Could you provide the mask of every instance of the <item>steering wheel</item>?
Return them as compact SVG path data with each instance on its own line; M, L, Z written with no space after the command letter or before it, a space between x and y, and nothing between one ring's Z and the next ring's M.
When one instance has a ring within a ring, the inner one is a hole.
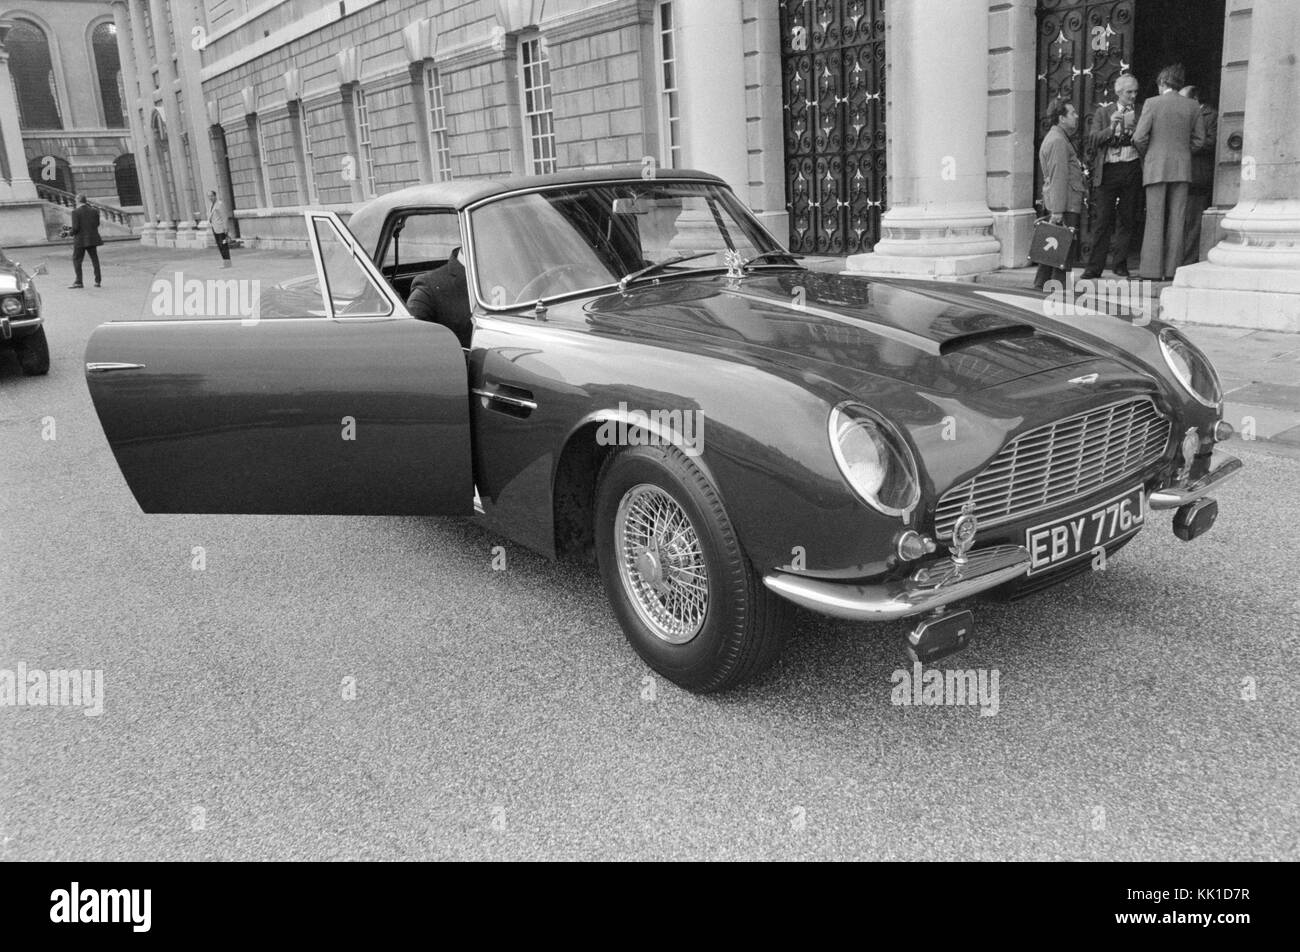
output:
M609 275L600 273L590 265L578 264L566 264L550 268L537 275L527 282L520 290L514 303L521 303L537 299L544 296L540 291L552 279L566 273L572 273L583 274L592 278L596 284L602 284L609 283Z

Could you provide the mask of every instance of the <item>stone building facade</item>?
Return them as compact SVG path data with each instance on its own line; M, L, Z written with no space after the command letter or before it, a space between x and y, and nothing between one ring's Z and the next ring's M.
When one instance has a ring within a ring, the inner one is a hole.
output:
M285 247L303 242L302 208L322 205L346 214L374 193L443 177L500 176L626 163L701 168L720 174L792 249L842 258L848 270L966 279L988 271L1025 265L1039 183L1035 160L1046 102L1054 95L1072 98L1088 121L1120 71L1133 71L1151 96L1157 70L1173 59L1188 59L1196 82L1214 91L1220 119L1214 199L1202 229L1206 262L1181 270L1165 304L1182 319L1255 319L1300 329L1294 273L1300 170L1287 130L1300 129L1293 50L1300 7L1291 0L431 0L176 0L114 0L122 54L148 66L125 70L133 136L149 159L142 183L154 228L145 240L185 244L203 241L204 192L218 189L247 241Z
M125 90L121 82L118 39L111 9L104 0L32 0L15 4L0 3L0 26L7 90L0 90L0 128L7 149L11 142L21 148L21 156L5 151L5 189L0 189L0 204L3 208L0 236L7 241L40 241L46 236L42 215L55 222L66 198L54 193L85 193L91 200L129 211L142 210L135 169L136 158L123 104ZM50 209L39 198L53 199Z

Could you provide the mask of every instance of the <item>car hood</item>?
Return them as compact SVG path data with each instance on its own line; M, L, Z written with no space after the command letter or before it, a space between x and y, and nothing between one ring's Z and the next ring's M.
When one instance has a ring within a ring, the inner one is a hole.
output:
M937 394L970 393L1049 371L1119 355L1086 334L1078 334L1034 312L1036 298L1023 298L1029 306L1015 307L969 288L924 282L844 276L802 271L785 271L730 280L720 276L676 279L597 299L587 308L592 329L680 346L690 340L715 342L736 353L758 348L787 362L816 364L889 379Z
M21 290L26 286L26 277L15 270L4 267L0 267L0 293L10 293Z

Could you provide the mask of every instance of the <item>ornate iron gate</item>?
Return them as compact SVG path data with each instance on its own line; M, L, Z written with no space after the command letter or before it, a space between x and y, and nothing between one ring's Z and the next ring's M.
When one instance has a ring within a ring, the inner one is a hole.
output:
M870 251L878 239L885 198L885 45L884 0L780 0L787 206L790 216L790 250L825 255L844 255Z
M1044 114L1057 95L1073 102L1080 117L1079 129L1074 139L1081 158L1087 163L1091 156L1086 144L1096 108L1113 100L1113 82L1132 62L1135 0L1038 0L1037 122L1035 139L1035 201L1041 197L1042 173L1037 162L1037 150L1050 125ZM1085 207L1082 221L1083 237L1080 261L1085 261L1089 253L1093 209Z

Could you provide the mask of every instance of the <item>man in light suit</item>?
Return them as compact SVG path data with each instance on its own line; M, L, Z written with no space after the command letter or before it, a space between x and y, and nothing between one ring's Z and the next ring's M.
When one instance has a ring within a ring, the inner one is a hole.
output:
M1116 78L1114 85L1116 101L1097 107L1087 143L1092 151L1092 181L1098 217L1092 237L1092 254L1083 275L1084 280L1099 278L1104 270L1113 229L1115 255L1114 274L1124 278L1130 277L1127 262L1142 185L1141 156L1132 142L1142 105L1135 101L1139 87L1138 79L1130 73L1123 73Z
M1076 258L1078 245L1077 236L1085 191L1084 180L1084 168L1070 139L1078 125L1078 114L1073 104L1058 98L1050 108L1049 115L1052 125L1039 148L1039 159L1043 174L1043 201L1052 224L1062 224L1076 230L1076 239L1071 245L1064 269L1054 269L1046 265L1039 265L1033 286L1041 292L1048 281L1055 280L1064 284Z
M1142 277L1158 281L1169 280L1182 262L1187 200L1192 174L1192 153L1203 148L1206 134L1199 104L1178 94L1185 80L1182 66L1174 65L1162 69L1158 79L1159 95L1146 101L1134 135L1134 143L1143 156L1143 175L1147 202L1146 221L1140 267Z

